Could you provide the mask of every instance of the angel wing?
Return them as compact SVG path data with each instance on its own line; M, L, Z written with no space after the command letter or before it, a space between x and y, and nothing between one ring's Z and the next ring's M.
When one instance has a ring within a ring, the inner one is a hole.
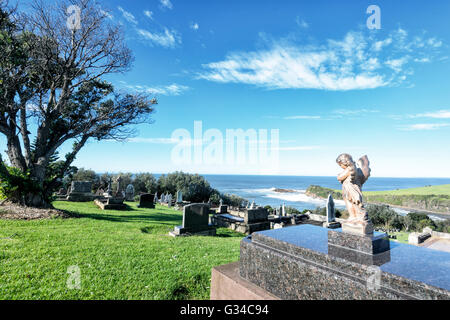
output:
M357 166L360 170L362 174L361 179L361 185L365 183L370 176L371 169L370 169L369 165L370 163L368 158L366 154L357 161Z

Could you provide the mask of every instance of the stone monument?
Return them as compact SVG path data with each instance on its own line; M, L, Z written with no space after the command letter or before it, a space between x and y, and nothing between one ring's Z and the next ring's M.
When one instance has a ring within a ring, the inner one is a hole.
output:
M141 194L139 198L139 202L138 207L141 208L151 208L151 209L155 208L154 200L156 196L152 194L148 193L146 194Z
M126 188L125 195L126 201L134 201L134 197L135 191L134 186L131 184L129 184Z
M72 181L68 194L67 199L67 201L83 202L92 201L95 197L95 196L92 192L92 182L88 181Z
M342 195L349 213L349 217L346 222L342 224L343 231L346 232L361 235L369 235L373 234L373 226L364 207L362 191L361 190L364 183L366 182L370 175L369 161L367 156L361 157L356 164L350 155L345 153L340 155L336 160L337 164L344 170L337 177L338 181L342 183Z
M335 211L335 206L332 194L329 194L328 198L327 199L327 204L326 208L327 218L326 222L323 223L323 226L327 228L334 229L341 227L340 223L335 220L336 216Z
M349 154L341 154L336 161L344 170L337 178L343 185L343 197L350 215L348 221L343 223L343 228L332 230L318 226L306 224L273 230L255 232L241 241L239 262L212 268L210 299L232 300L245 299L322 300L392 300L396 299L419 300L450 300L450 253L401 243L397 243L391 247L389 238L386 233L375 232L364 208L361 187L370 175L369 162L367 156L362 157L356 165Z
M187 205L183 207L183 220L181 226L176 226L169 234L175 237L179 236L196 235L216 235L216 229L211 225L209 223L210 206L207 204L203 204L197 203L193 204Z
M182 191L180 190L178 190L176 196L177 199L176 200L177 203L182 203L183 201L182 196L183 198Z
M121 183L122 179L119 174L119 176L116 180L117 184L118 184L116 194L112 190L112 178L110 177L108 184L108 190L104 193L102 197L99 197L93 201L97 206L103 210L122 210L126 209L126 205L123 203L125 199L123 190L121 190Z

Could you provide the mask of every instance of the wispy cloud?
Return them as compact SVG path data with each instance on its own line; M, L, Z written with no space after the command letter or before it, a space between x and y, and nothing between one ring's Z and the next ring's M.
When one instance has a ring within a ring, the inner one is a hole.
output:
M360 108L362 109L341 109L333 110L332 113L344 116L360 115L364 114L373 113L377 113L381 111L374 109Z
M138 143L157 144L174 144L178 142L178 140L177 139L167 138L147 138L139 137L135 137L133 138L129 138L125 141L132 143Z
M302 115L296 115L294 116L290 116L284 117L284 119L289 120L303 119L308 120L321 119L321 116Z
M314 150L321 149L321 147L319 146L293 146L291 147L279 147L278 150L281 151L303 151Z
M181 44L181 38L177 31L164 28L164 32L162 33L151 32L147 30L141 29L136 30L139 35L145 40L149 40L152 45L157 45L168 48L174 48L177 44Z
M448 123L425 123L427 124L421 123L423 124L415 124L400 126L398 128L403 131L414 131L435 130L443 127L447 127L450 126L450 124Z
M301 17L297 16L296 19L296 24L300 27L305 29L309 27L309 24L304 20L299 18Z
M243 83L273 89L316 89L345 91L346 90L368 89L400 84L413 72L407 68L416 59L431 59L430 45L424 46L431 41L433 49L443 44L433 38L428 39L424 38L409 40L407 32L401 28L389 34L387 38L381 40L375 39L375 35L349 31L342 40L328 39L324 45L299 45L291 41L274 41L265 49L257 51L229 53L224 60L202 65L207 70L198 74L198 78L223 83Z
M434 112L430 112L413 115L412 117L417 118L424 117L422 118L427 118L446 119L450 119L450 110L441 110Z
M191 89L187 86L174 83L169 85L163 86L158 86L136 85L131 85L122 81L120 82L123 87L135 91L140 92L157 95L173 96L177 96Z
M172 9L173 7L173 5L170 0L160 0L160 4L163 9Z
M148 10L145 10L144 13L144 15L153 20L153 12Z
M198 23L191 22L193 23L190 24L190 28L194 30L198 30L199 28L199 27Z
M126 20L131 23L135 25L139 24L138 23L134 15L127 11L122 8L123 7L118 6L118 9L122 14L125 20Z

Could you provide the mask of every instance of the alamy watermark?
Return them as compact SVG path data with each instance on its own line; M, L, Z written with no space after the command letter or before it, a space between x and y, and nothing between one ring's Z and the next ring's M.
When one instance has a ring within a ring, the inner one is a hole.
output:
M72 290L77 289L81 289L81 271L78 265L72 265L67 268L67 272L69 275L66 282L67 288Z
M67 28L73 31L82 29L81 28L81 8L75 5L72 5L67 8L66 12L68 16L66 23Z
M366 282L366 288L370 291L372 291L377 292L381 287L381 270L378 266L372 265L367 268L369 275Z
M379 6L375 5L371 5L367 8L366 12L367 14L371 14L368 18L366 22L367 28L371 30L374 29L381 29L381 10Z
M278 168L279 160L279 129L270 129L270 135L268 129L226 129L224 133L218 129L214 128L203 131L203 121L194 121L194 126L193 135L189 130L180 128L173 131L171 140L176 143L171 153L171 159L174 164L217 165L225 164L230 165L257 165L274 167Z

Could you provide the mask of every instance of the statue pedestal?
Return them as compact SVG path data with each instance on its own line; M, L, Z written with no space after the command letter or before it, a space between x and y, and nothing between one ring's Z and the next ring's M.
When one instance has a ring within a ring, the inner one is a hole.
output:
M334 229L341 228L341 224L340 223L335 221L330 221L332 222L324 222L322 226L325 228Z
M348 233L341 230L328 230L328 252L330 255L354 262L367 265L380 265L390 260L390 241L387 233L376 232L369 235L360 235Z
M343 232L357 235L365 236L366 235L372 235L374 231L373 228L373 224L369 221L354 221L356 222L351 221L347 221L342 223L342 230Z

